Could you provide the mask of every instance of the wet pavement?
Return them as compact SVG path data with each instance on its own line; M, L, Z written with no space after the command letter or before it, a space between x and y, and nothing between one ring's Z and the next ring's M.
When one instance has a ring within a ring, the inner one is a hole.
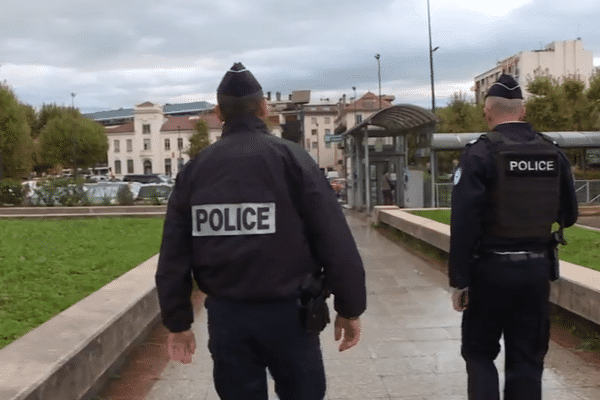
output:
M367 275L368 309L361 318L363 327L362 340L355 348L342 353L338 352L331 324L321 335L327 378L327 399L459 400L466 399L466 374L463 360L460 356L460 327L461 315L452 309L446 276L427 261L397 245L369 226L367 222L349 215L348 220L364 261ZM205 313L200 311L193 326L197 342L197 351L192 364L186 365L170 362L155 379L153 386L143 398L150 400L202 399L207 400L219 400L212 383L212 362L208 352ZM545 400L585 400L600 399L600 370L597 365L586 361L571 350L551 341L544 374L543 387ZM503 352L497 362L499 371L503 370ZM270 399L276 399L271 382ZM105 398L116 399L120 396Z

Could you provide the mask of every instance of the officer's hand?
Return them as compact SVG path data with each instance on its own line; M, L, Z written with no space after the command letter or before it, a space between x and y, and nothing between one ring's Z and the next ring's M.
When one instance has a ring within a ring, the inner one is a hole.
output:
M170 359L183 364L189 364L192 360L192 356L195 352L196 348L194 333L190 330L176 333L170 332L167 339L167 349Z
M463 289L459 289L453 288L452 297L453 308L457 311L462 312L467 308L469 300L468 295L468 287Z
M335 327L334 332L336 341L342 339L342 330L343 332L343 339L339 347L339 352L352 348L359 342L360 336L361 327L359 319L351 320L341 317L337 315L334 326Z

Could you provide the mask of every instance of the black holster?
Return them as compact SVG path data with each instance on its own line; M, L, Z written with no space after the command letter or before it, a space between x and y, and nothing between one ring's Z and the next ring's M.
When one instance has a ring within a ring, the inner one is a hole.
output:
M562 224L558 231L552 233L552 238L549 244L548 252L551 265L549 273L549 277L550 281L556 281L560 276L559 266L558 245L561 244L566 245L567 243L563 235L563 229Z
M321 272L316 275L311 274L307 276L301 288L300 305L300 317L302 325L307 332L313 334L319 334L326 326L330 322L329 309L326 300L330 296L330 291L325 288L324 283L324 274Z

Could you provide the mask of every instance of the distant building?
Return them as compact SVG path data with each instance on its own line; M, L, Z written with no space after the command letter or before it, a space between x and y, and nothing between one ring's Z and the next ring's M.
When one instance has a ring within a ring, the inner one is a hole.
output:
M371 92L367 92L361 97L347 104L344 99L338 116L336 120L336 131L343 131L351 129L356 125L382 109L388 108L392 106L392 102L395 100L395 96L391 95L381 95L381 108L378 96Z
M109 111L95 114L97 121L104 124L109 141L108 164L114 177L120 178L127 174L143 174L156 173L175 176L189 159L185 152L189 145L189 136L195 132L194 127L199 119L203 119L208 123L210 143L213 143L220 138L222 124L210 108L200 112L181 107L170 114L166 114L167 106L146 102L136 106L131 112L120 112Z
M499 61L495 67L475 77L474 89L477 102L482 102L490 87L502 73L512 74L522 87L524 99L532 95L525 89L528 83L538 76L550 76L557 79L576 78L588 85L594 69L592 51L584 50L581 39L568 41L552 42L543 49L530 51L522 51L514 55Z

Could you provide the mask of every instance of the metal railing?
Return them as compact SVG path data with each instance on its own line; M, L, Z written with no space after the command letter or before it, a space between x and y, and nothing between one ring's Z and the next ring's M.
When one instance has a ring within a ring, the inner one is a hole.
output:
M589 203L600 204L600 180L575 180L575 187L578 203ZM451 196L453 184L451 183L436 183L435 185L436 207L450 207L451 201Z

